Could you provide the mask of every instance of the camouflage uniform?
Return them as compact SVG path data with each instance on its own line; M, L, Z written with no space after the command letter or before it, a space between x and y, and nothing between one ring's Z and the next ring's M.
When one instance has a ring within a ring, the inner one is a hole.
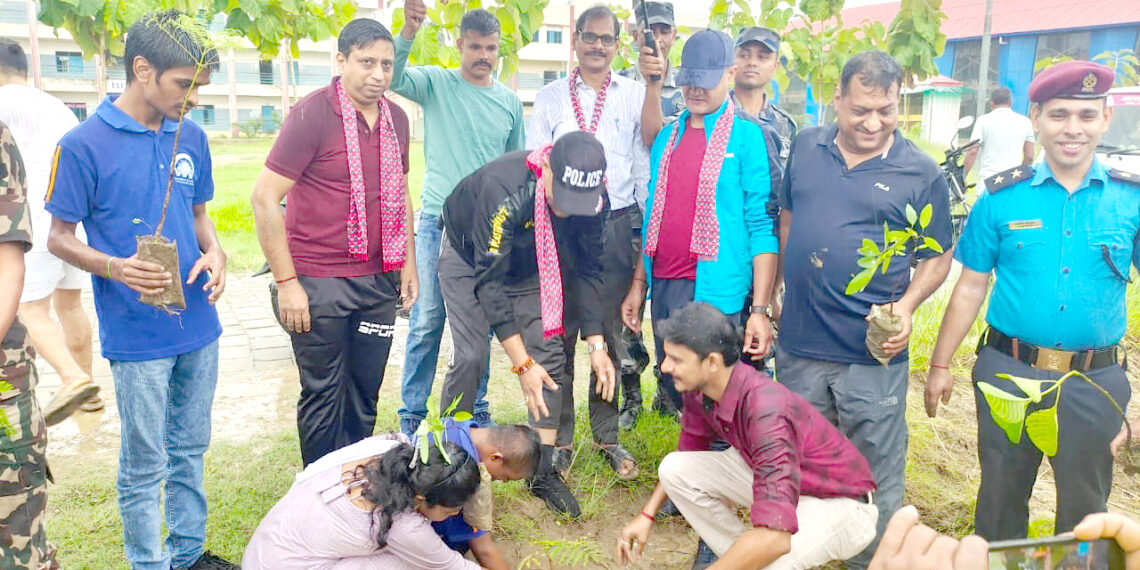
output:
M46 504L46 485L51 476L46 461L46 428L34 392L37 376L34 367L34 352L28 340L26 328L16 318L0 343L0 569L58 569L55 547L47 540L43 522ZM26 184L22 161L8 128L0 122L0 243L22 242L26 249L31 247L31 223L26 205Z

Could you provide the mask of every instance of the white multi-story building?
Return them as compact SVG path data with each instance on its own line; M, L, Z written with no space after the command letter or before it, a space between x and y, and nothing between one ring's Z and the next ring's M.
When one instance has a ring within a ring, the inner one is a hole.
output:
M274 128L282 115L282 110L299 98L327 84L335 71L336 42L334 38L320 42L301 40L299 58L282 57L265 62L252 47L221 54L221 68L211 76L211 84L199 90L199 105L191 111L191 118L212 133L229 133L240 124L262 123L265 128ZM95 62L86 58L65 30L56 30L30 20L38 9L34 0L0 0L0 36L19 41L32 60L34 33L36 59L29 62L29 76L38 78L40 88L62 99L82 121L98 104ZM540 87L568 74L573 60L572 36L574 21L581 11L596 4L598 0L552 0L544 15L544 25L521 52L517 74L509 81L528 109ZM391 23L392 5L385 6L385 0L358 0L358 17L373 17L387 25ZM106 92L121 92L125 85L125 74L122 62L111 61L108 67ZM678 21L694 28L703 27L708 14L686 13L683 2L676 2ZM408 112L413 124L413 135L419 134L422 116L419 107L395 97Z

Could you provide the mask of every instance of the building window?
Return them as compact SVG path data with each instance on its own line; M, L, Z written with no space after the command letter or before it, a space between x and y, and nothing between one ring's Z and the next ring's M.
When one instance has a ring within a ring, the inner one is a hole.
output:
M75 115L79 121L84 121L87 117L87 107L86 103L64 103Z
M271 60L261 60L259 63L259 83L263 85L272 85L275 83L274 78L274 62Z
M543 72L543 85L546 85L559 79L561 75L558 70L552 71L548 70Z
M1078 60L1085 60L1089 59L1090 34L1090 31L1066 32L1038 35L1036 60L1040 61L1049 58L1060 58L1067 57Z
M56 71L60 73L71 74L78 74L83 72L83 62L82 53L76 52L56 52L55 56L56 60Z
M215 105L201 105L191 110L191 119L200 125L212 125L216 124Z
M539 35L540 33L539 31L535 31L533 36L531 40L534 43L538 43L539 39Z
M562 30L546 30L546 43L555 44L559 44L563 43L562 38Z

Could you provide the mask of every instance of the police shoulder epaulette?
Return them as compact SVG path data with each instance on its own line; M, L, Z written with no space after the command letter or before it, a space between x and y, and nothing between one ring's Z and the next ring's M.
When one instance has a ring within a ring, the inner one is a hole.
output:
M1140 174L1130 172L1114 168L1107 170L1108 177L1113 179L1131 183L1135 185L1140 185Z
M1029 166L1018 166L996 174L985 180L985 185L990 193L995 193L1013 185L1021 181L1032 177L1035 173L1034 169Z

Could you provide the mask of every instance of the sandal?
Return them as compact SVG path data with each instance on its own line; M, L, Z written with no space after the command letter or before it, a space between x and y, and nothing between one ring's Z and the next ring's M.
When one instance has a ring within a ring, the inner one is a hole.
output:
M98 393L99 387L89 379L83 378L60 388L45 407L43 414L46 425L50 426L58 424L74 413L90 398Z
M614 471L618 478L622 480L631 480L639 477L639 469L635 458L623 447L619 444L599 446L599 450L607 459L610 466Z
M100 411L105 408L105 401L96 393L95 395L87 399L79 406L79 410L84 412L91 413Z

